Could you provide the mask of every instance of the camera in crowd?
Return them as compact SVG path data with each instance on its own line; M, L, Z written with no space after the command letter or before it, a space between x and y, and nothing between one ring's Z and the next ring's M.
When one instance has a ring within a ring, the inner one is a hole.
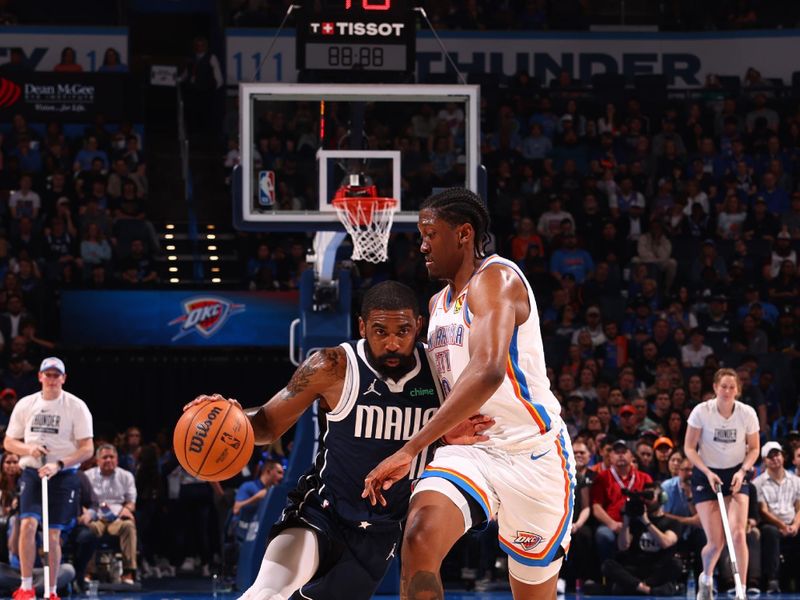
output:
M626 502L623 508L622 513L630 518L635 518L643 516L646 509L646 505L655 499L656 489L647 489L640 491L635 491L627 489L621 489L626 498Z

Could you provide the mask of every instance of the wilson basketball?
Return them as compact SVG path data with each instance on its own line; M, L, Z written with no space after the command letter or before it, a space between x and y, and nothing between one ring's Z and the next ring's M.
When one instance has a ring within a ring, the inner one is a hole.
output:
M221 481L232 477L241 471L251 458L254 447L254 435L252 427L244 411L228 401L213 401L194 406L184 412L176 425L173 438L174 451L180 464L189 474L207 481Z

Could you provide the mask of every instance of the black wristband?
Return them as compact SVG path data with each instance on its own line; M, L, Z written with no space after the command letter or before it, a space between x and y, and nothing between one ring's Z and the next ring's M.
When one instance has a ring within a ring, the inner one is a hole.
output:
M64 462L61 460L57 460L56 462L60 472L62 470L65 468Z

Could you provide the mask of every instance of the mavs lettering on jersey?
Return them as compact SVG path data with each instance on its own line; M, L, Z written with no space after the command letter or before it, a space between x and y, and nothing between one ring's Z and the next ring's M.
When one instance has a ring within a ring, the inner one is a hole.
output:
M362 437L376 439L407 441L427 423L436 411L436 408L429 408L423 411L421 407L416 408L391 406L386 407L360 404L356 408L356 415L354 437L358 438Z
M364 478L381 460L398 450L432 418L440 404L435 381L422 345L418 344L414 350L416 362L415 367L397 382L384 378L367 363L363 340L341 344L347 356L347 371L341 398L333 411L321 417L322 440L314 466L299 483L304 492L314 491L322 498L320 504L333 507L340 518L355 523L366 521L373 526L382 524L396 526L406 515L412 480L418 478L433 455L433 449L427 449L415 458L408 478L397 483L385 493L388 507L370 506L368 500L361 498Z

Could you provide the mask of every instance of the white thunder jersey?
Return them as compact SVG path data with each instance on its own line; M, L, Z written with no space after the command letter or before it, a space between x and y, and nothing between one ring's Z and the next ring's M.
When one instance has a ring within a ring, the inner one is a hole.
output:
M485 259L466 286L453 298L454 291L448 286L434 296L428 332L428 352L437 372L445 398L467 366L470 356L470 344L479 344L480 340L470 338L471 312L469 308L469 289L477 274L488 267L512 269L524 284L528 294L530 313L526 321L514 329L506 360L506 372L502 384L480 409L481 414L492 417L497 423L485 433L490 439L475 445L508 449L521 445L530 445L535 439L553 429L559 430L562 424L560 416L561 406L550 390L550 382L547 376L537 305L530 285L516 264L494 254Z
M93 437L93 425L91 413L84 401L69 392L63 391L56 400L43 400L41 391L23 398L14 407L6 433L10 438L21 439L26 443L47 446L47 462L54 462L62 459L77 450L79 440ZM41 466L41 461L29 455L20 458L20 466L37 468Z

